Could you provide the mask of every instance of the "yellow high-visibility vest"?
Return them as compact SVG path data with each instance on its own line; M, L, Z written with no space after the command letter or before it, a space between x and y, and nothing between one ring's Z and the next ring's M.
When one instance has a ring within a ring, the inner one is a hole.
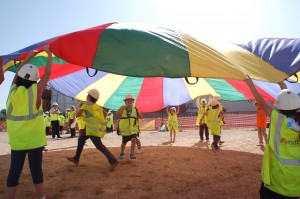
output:
M72 111L68 112L68 119L71 120L69 119L74 119L75 117L75 111Z
M27 89L23 86L17 87L15 84L11 87L9 96L6 104L7 114L7 128L10 142L11 150L24 150L33 149L45 146L47 144L45 132L45 127L42 106L41 104L37 109L36 105L38 98L38 91L37 84L33 84L32 86Z
M124 136L129 136L133 134L137 134L140 132L139 127L139 123L138 119L137 110L136 108L132 106L132 111L130 117L127 116L127 113L126 108L123 109L122 116L120 120L119 121L119 130L121 135Z
M106 126L103 111L102 107L94 103L88 102L86 102L79 108L84 111L82 115L82 117L84 120L86 128L86 135L89 136L94 136L102 138L105 136L106 130Z
M287 117L273 109L271 116L271 120L269 132L268 142L265 147L263 159L262 170L262 179L266 188L284 196L293 197L300 197L300 134L292 129L287 127Z
M207 108L207 106L203 107L201 106L200 108L199 106L197 120L196 121L196 125L199 126L200 122L200 120L205 112L206 112ZM203 123L207 123L207 117L205 116L202 122Z
M51 125L51 121L49 116L47 115L44 117L45 127L50 127Z
M207 125L210 130L210 132L212 135L216 135L220 136L221 134L221 121L219 117L218 118L220 111L220 109L219 108L215 109L209 108L208 112L207 113Z

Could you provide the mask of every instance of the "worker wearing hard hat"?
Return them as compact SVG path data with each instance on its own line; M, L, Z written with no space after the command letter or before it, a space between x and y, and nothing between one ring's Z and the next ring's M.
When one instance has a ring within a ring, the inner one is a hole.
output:
M81 100L77 105L76 117L81 117L84 121L85 125L85 129L83 133L79 136L78 140L78 144L75 156L73 157L67 157L67 160L77 165L79 164L79 159L85 143L87 139L91 139L96 148L104 154L108 160L111 166L109 171L113 171L118 164L118 161L112 153L102 144L101 138L104 138L106 132L105 117L107 114L105 110L100 106L96 103L100 96L100 92L96 89L90 89L86 98L87 101L83 103Z
M118 158L122 159L126 158L124 153L126 145L128 141L131 141L130 159L136 159L135 152L135 148L137 136L138 135L140 131L139 127L139 123L138 119L143 117L142 116L138 109L133 105L134 101L134 97L132 94L128 94L124 97L123 101L126 103L117 110L116 114L122 118L119 120L118 131L122 138L121 151Z
M45 198L43 186L42 155L44 148L47 144L44 121L41 95L43 90L47 84L51 74L52 64L52 54L48 46L44 46L44 50L47 56L47 62L43 76L40 80L38 68L29 62L38 52L36 51L30 51L26 57L19 66L13 81L6 104L7 115L7 128L11 150L11 160L9 173L7 179L7 191L8 195L7 198L15 198L20 175L21 175L26 155L28 154L28 159L31 170L31 174L38 198Z
M59 128L59 123L60 111L58 107L58 103L57 102L53 102L52 105L52 107L50 111L50 115L52 130L52 138L56 138L54 137L57 136L57 138L62 138L60 137Z
M282 89L276 98L275 105L276 109L274 109L268 105L260 94L259 94L254 85L251 78L248 75L245 80L246 83L249 87L256 101L263 110L270 118L270 124L268 142L265 146L262 167L262 182L260 192L260 198L264 199L271 198L298 198L300 195L300 138L299 127L295 130L294 125L299 126L300 99L298 95L285 87L287 86L282 82L279 84Z

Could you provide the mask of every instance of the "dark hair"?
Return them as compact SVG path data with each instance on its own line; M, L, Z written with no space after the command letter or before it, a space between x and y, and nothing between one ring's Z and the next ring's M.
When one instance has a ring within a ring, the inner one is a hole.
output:
M98 102L97 101L97 99L96 99L90 95L88 93L89 98L90 96L90 101L94 103Z
M280 112L281 113L287 117L294 117L296 114L297 109L293 109L295 110L279 110Z
M18 76L17 77L16 82L15 82L17 86L17 87L22 86L26 87L27 89L33 85L33 84L37 83L36 81L32 81L24 79Z
M219 106L219 104L218 104L214 106L212 106L212 109L217 109Z

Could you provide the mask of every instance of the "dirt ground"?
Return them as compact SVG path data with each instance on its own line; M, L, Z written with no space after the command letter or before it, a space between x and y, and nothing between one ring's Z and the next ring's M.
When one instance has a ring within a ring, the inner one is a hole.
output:
M126 148L126 157L119 164L113 172L108 172L109 164L106 158L95 148L89 140L83 152L78 167L66 160L66 156L74 156L78 138L68 138L70 135L62 135L64 139L53 139L48 136L48 151L44 153L43 165L45 192L56 199L125 198L252 198L259 198L258 192L261 180L260 172L262 157L262 149L256 145L258 141L256 131L252 129L237 129L223 131L222 138L225 142L220 151L214 154L210 148L211 142L200 142L197 130L178 132L175 144L169 142L169 136L167 132L143 132L141 139L143 145L144 153L136 154L137 160L129 160L129 147ZM6 198L6 179L10 162L9 147L7 133L0 133L0 198ZM35 198L35 192L27 162L26 162L21 176L17 193L17 198L28 199ZM121 140L114 132L106 136L103 142L117 158L119 153Z

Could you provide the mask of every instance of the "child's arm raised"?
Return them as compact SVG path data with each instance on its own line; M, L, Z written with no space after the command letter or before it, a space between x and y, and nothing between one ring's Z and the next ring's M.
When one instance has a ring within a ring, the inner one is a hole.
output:
M267 104L263 98L259 93L255 87L251 78L247 75L244 81L245 81L246 85L247 84L251 91L256 101L260 106L263 110L264 112L268 114L268 116L271 116L272 108L268 105Z
M47 46L43 46L45 47L43 48L45 52L46 52L48 56L45 70L43 76L39 82L38 83L39 88L41 88L43 90L47 84L49 80L51 74L52 66L52 54L50 50L48 45L45 45Z

